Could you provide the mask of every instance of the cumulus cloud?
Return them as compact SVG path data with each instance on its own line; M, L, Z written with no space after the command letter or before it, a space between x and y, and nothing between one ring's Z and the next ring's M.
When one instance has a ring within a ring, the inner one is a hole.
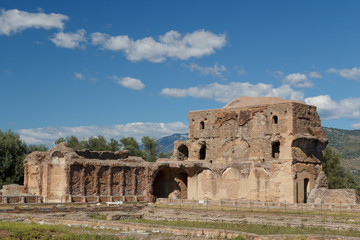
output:
M310 78L322 78L322 74L319 72L309 72L308 75Z
M203 75L209 75L225 80L223 73L227 72L227 70L225 66L223 65L220 66L216 64L212 67L202 67L195 63L192 63L188 65L187 64L183 64L183 66L187 68L192 72L196 71Z
M201 30L196 31L182 35L178 32L172 30L159 37L158 42L151 37L135 40L130 39L127 35L113 36L98 32L91 34L92 44L97 45L104 49L115 51L124 51L125 54L128 60L133 61L147 60L151 62L157 63L165 61L167 58L171 58L185 60L194 57L200 58L206 55L214 54L215 50L222 48L226 42L226 38L224 34L215 34L209 31Z
M45 128L23 129L17 131L22 139L28 144L44 144L50 146L54 145L54 141L61 137L74 136L78 137L79 139L88 138L92 136L103 136L107 139L113 138L115 139L119 139L123 137L133 137L139 142L143 136L149 136L158 138L170 135L176 133L182 133L187 132L188 126L181 122L160 123L138 122L133 122L135 123L121 124L110 126L89 126L67 127L49 127Z
M166 88L162 89L161 94L165 96L174 97L189 97L209 99L213 99L217 102L226 103L240 96L261 97L279 97L287 99L302 100L303 98L303 93L299 91L295 91L288 85L283 85L278 88L274 88L271 84L266 84L262 83L256 84L236 82L232 82L228 84L220 84L215 82L211 84L203 86L192 87L184 89L172 88Z
M49 39L57 46L60 47L73 49L78 47L85 48L85 46L83 45L81 45L81 43L85 43L87 42L85 34L86 34L86 31L83 29L79 29L81 30L77 30L77 32L73 33L67 33L61 32L54 34L52 38Z
M336 73L340 75L345 78L353 80L359 80L360 74L360 68L356 67L351 68L353 69L341 69L331 68L327 70L327 72L332 73Z
M313 84L311 80L309 80L305 74L297 73L286 75L282 82L285 84L298 88L308 88L313 86Z
M19 32L28 28L33 28L38 29L42 28L47 30L52 28L56 28L62 30L64 26L64 21L69 20L68 16L60 14L50 13L52 14L38 13L30 13L25 11L21 11L17 9L8 10L0 9L0 35L6 35L8 36L15 33Z
M308 104L317 106L318 113L319 113L322 119L327 120L343 118L347 118L353 120L360 119L360 98L348 98L344 99L339 102L333 101L329 95L321 95L319 96L306 98L305 101Z
M135 90L141 90L145 88L145 86L141 81L141 80L129 77L124 77L120 78L116 76L111 76L110 78L115 80L118 84L124 87Z
M360 123L355 123L350 126L354 129L360 130Z

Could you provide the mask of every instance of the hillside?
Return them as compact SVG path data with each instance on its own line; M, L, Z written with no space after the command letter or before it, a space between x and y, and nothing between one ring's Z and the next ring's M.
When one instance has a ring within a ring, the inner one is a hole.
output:
M323 127L324 132L329 141L329 146L337 150L337 152L341 155L342 159L342 165L347 168L351 168L360 169L360 130L345 130L333 128L329 128Z
M172 153L173 151L173 143L176 141L183 141L188 140L188 136L187 133L183 134L181 134L177 133L170 136L163 137L157 140L157 147L158 153L162 152L168 154Z
M342 159L342 165L347 168L360 169L360 130L344 130L340 129L323 127L325 134L329 141L329 146L337 150L337 152L341 155ZM158 152L172 153L173 149L173 143L176 141L183 141L188 139L187 133L183 134L175 134L161 138L157 140L158 146Z

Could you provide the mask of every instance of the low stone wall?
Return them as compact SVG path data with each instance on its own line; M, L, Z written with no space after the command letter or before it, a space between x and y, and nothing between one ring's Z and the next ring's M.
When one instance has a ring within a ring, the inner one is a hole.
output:
M148 202L152 199L149 199L145 196L140 195L140 196L135 195L119 196L108 196L104 195L100 196L92 196L72 195L66 195L62 197L62 202L67 203L96 203L115 202L119 201L126 202Z
M209 209L214 206L221 208L225 210L234 210L243 208L255 210L257 209L272 210L295 211L299 212L306 211L314 211L312 210L324 211L328 210L329 211L340 212L344 211L353 212L360 212L360 204L348 204L340 201L337 203L294 203L296 204L285 202L271 202L249 201L225 200L198 200L180 199L176 199L158 198L156 202L158 204L163 204L176 205L176 207L186 206L198 209Z
M18 196L0 196L0 204L12 204L29 203L42 203L42 196L34 195L22 195Z
M354 189L333 189L320 188L316 189L313 189L310 194L308 201L309 203L320 204L320 203L329 204L341 202L344 204L359 204L360 202L360 201L359 197Z

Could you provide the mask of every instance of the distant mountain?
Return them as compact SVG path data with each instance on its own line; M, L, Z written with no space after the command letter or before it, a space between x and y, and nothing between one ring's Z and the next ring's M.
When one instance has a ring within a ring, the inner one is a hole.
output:
M188 140L188 133L182 134L177 133L170 136L163 137L157 140L157 145L158 153L162 152L168 154L172 153L173 151L174 142L177 141L183 141Z
M340 129L323 127L324 132L329 141L329 146L337 150L340 155L342 159L342 165L347 168L360 169L360 130L344 130ZM176 141L183 141L188 140L188 136L186 132L185 134L175 134L161 138L157 140L158 148L158 153L162 152L167 154L172 153L173 149L173 143Z
M342 163L343 167L350 168L360 169L360 130L344 130L340 129L323 127L324 132L329 141L329 146L337 150L340 155L342 159Z

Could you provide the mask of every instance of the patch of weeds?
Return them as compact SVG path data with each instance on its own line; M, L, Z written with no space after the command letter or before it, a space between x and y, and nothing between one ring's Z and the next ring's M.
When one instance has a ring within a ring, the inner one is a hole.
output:
M106 215L103 215L99 213L95 213L91 215L91 218L98 220L106 220L107 219Z
M236 237L231 239L234 240L246 240L246 237L242 236L243 235L239 235Z
M0 237L6 237L6 239L14 240L17 239L27 240L40 239L71 240L114 240L119 238L111 235L100 234L95 230L91 228L79 227L70 227L63 225L48 225L46 224L42 225L33 223L11 222L0 222L0 233L7 233L7 238L4 234ZM83 233L88 232L90 233Z

